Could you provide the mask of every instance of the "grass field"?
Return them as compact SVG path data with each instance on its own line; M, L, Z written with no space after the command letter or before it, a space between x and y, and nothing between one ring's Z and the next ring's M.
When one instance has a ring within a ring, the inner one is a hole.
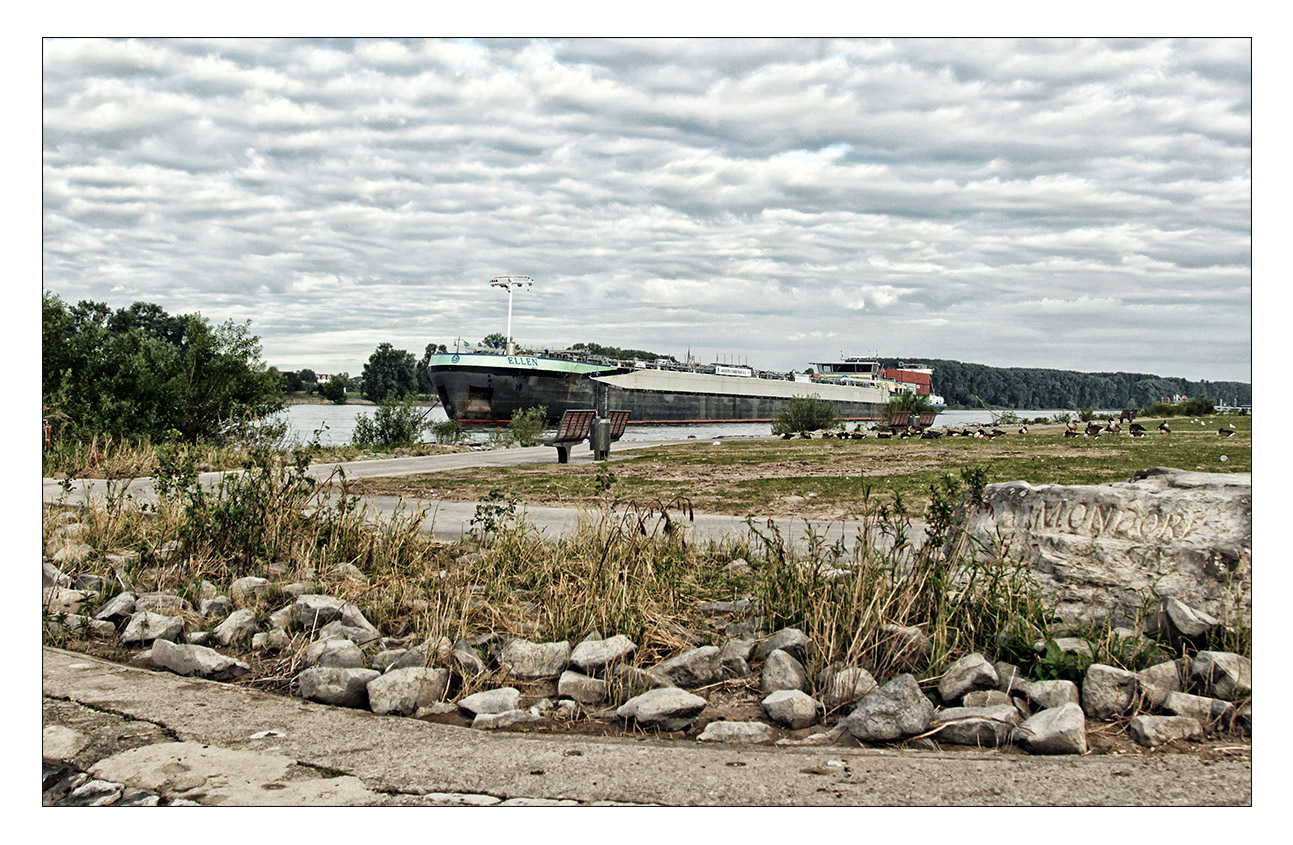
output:
M989 483L1022 480L1032 483L1099 484L1128 480L1137 470L1161 465L1202 472L1251 472L1252 416L1214 415L1206 418L1170 418L1171 434L1157 432L1159 419L1138 420L1150 431L1144 438L1109 433L1096 438L1064 438L1062 426L1032 428L1024 435L1014 425L1000 438L879 439L872 436L862 440L816 439L707 441L619 452L610 463L549 465L471 469L400 478L351 482L364 492L472 501L499 490L529 504L586 505L608 496L631 501L665 501L684 495L697 511L741 515L789 515L826 519L853 519L861 515L864 487L876 495L895 497L907 514L919 519L928 503L931 484L966 467L985 469ZM1236 432L1226 438L1217 434L1220 428Z

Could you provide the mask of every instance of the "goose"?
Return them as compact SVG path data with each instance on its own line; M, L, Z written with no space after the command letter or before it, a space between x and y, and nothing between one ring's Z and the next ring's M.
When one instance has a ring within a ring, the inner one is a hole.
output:
M1223 429L1218 429L1218 435L1224 437L1235 435L1235 431L1231 429Z
M1142 425L1133 422L1130 426L1130 433L1134 436L1143 435L1146 430Z
M994 427L989 433L989 438L994 438L1005 435L1005 432L1003 430Z
M1170 434L1171 430L1165 420L1158 426L1158 430L1166 434Z
M1077 422L1071 420L1067 422L1067 426L1068 430L1072 431L1076 431L1078 427Z
M1022 434L1027 434L1028 432L1028 428L1025 424L1025 426L1021 426L1019 429L1019 433Z
M1064 431L1064 438L1074 438L1080 436L1078 431L1072 429Z

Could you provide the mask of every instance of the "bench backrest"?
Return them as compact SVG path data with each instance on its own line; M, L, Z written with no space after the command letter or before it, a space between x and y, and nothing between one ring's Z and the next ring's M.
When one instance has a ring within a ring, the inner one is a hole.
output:
M933 425L936 414L936 412L930 411L919 413L919 419L918 426L925 427Z
M577 441L588 437L591 430L592 424L596 417L596 411L592 409L566 410L559 424L554 441L565 441L570 440Z
M607 412L610 422L610 436L613 441L619 440L624 433L631 413L631 410L616 410Z
M895 412L891 415L890 426L904 426L909 424L911 415L911 412Z

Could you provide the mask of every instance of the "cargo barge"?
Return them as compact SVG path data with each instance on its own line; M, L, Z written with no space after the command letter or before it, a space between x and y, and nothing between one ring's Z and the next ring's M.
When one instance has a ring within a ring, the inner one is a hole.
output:
M879 420L886 404L898 394L923 392L937 408L941 400L929 393L928 370L886 371L878 362L856 358L814 364L812 373L762 372L743 366L681 364L671 359L626 361L565 353L545 354L509 354L488 350L438 353L429 360L431 381L449 418L464 424L495 424L509 421L515 411L538 406L545 407L549 424L555 425L567 409L630 410L630 424L660 423L771 422L780 408L796 396L815 396L834 405L839 418L849 421Z

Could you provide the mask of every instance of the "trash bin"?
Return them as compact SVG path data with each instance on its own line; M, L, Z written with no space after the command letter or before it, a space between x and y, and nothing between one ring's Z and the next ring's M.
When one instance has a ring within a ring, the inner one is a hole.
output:
M591 434L590 443L595 461L602 461L608 459L611 441L611 424L608 418L597 418L594 423Z

